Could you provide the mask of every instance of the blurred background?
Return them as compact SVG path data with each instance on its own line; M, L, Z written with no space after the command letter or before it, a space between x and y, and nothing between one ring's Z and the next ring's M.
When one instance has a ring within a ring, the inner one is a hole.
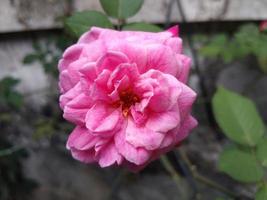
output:
M153 162L140 173L135 174L116 168L101 169L94 165L86 165L74 160L65 148L65 143L73 126L65 121L58 106L57 63L65 48L77 40L64 29L64 19L77 11L92 10L103 11L98 0L0 0L0 200L102 200L106 199L125 200L188 200L253 199L256 188L254 184L242 184L218 169L218 160L224 146L230 143L218 126L213 112L212 99L219 85L251 99L255 104L263 121L267 123L267 43L265 30L267 26L261 23L267 18L267 0L145 0L139 12L134 16L126 20L130 22L147 22L164 29L178 23L184 43L184 53L193 58L193 64L189 84L199 95L192 114L199 120L199 125L177 151L169 153L168 157L174 169L181 174L178 186L160 161ZM220 185L211 187L209 179Z

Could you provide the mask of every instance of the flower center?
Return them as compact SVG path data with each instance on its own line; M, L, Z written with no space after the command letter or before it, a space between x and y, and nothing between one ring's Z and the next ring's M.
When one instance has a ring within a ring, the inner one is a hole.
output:
M127 117L130 110L130 107L136 103L140 102L140 101L139 97L132 92L133 91L127 90L126 91L122 91L120 94L120 103L122 107L122 112L125 118L126 117Z

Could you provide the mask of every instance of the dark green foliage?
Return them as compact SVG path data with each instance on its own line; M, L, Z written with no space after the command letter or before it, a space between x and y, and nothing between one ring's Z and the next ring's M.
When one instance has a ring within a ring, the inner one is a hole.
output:
M141 8L144 1L145 0L100 0L101 5L104 10L109 16L119 19L125 19L130 17L136 14L140 9Z
M44 70L44 72L53 76L56 77L58 76L58 70L57 65L58 67L58 62L63 52L67 47L73 43L73 41L68 37L64 35L62 35L58 37L52 37L48 39L45 43L34 41L33 46L34 52L31 53L25 56L23 60L23 63L28 65L33 63L34 62L39 62L42 66Z
M155 25L146 23L131 23L129 24L125 24L127 25L123 26L123 30L139 31L144 31L155 32L159 32L163 30L159 27Z
M23 149L18 149L18 150L9 155L1 155L0 158L0 200L28 200L29 198L30 193L37 185L36 183L29 179L24 176L23 173L21 161L27 157L27 152ZM0 139L0 153L5 149L12 148L12 146L7 142L1 138Z
M236 33L231 37L223 33L214 36L209 40L206 36L202 35L197 37L195 37L195 41L199 41L205 43L200 50L201 54L207 57L215 58L217 57L223 59L224 62L228 63L233 61L239 59L243 58L249 55L255 56L258 62L259 68L265 73L267 73L267 59L266 55L267 49L267 34L263 32L260 32L258 26L254 24L247 24L240 27ZM203 40L199 40L200 37Z
M4 108L5 107L10 107L14 109L20 109L23 103L23 99L22 95L15 90L15 86L19 83L19 80L11 77L6 77L1 80L0 81L0 107Z
M106 28L112 28L113 26L111 22L109 20L107 16L97 11L85 11L81 12L78 12L74 14L70 17L66 19L65 24L65 29L74 36L78 38L79 37L85 32L90 30L89 29L93 26L94 26Z

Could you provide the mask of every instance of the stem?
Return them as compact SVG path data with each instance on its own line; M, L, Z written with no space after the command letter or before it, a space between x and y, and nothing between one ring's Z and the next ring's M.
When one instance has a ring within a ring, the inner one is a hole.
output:
M123 25L127 22L126 21L125 19L118 19L118 25L117 26L118 30L121 30Z
M192 165L191 161L188 158L185 152L181 150L179 151L180 153L182 158L188 166L194 178L199 181L211 187L228 195L234 198L238 198L238 195L219 184L212 180L202 175L197 172L196 166Z
M181 188L179 187L180 185L180 180L181 178L179 173L175 170L173 166L169 160L166 155L162 155L160 158L160 160L164 167L169 173L172 177L176 184L177 184L178 188Z

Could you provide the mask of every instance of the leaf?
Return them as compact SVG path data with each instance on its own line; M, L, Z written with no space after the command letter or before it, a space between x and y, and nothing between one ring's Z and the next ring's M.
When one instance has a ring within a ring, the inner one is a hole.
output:
M259 141L263 135L265 130L264 124L258 112L254 103L249 99L230 91L223 88L224 87L220 87L217 91L212 100L212 105L216 120L220 127L226 135L228 137L232 140L240 144L244 145L255 146Z
M227 174L237 181L249 183L252 182L256 182L262 179L264 172L260 165L258 163L254 155L251 153L243 151L240 150L235 147L230 147L232 148L225 149L220 156L219 161L219 169Z
M266 200L267 198L267 185L265 184L261 187L260 187L256 194L255 199L256 200Z
M21 80L11 77L7 76L9 77L6 77L1 80L0 81L0 88L10 89L17 85L20 81Z
M34 54L29 54L25 56L23 60L23 63L26 64L30 64L37 60L38 60L38 55Z
M109 16L119 19L125 19L130 17L136 14L140 9L144 1L145 0L100 0L101 5L103 9Z
M258 159L264 167L267 167L267 139L265 138L262 140L261 140L257 146L256 153Z
M123 30L129 30L142 31L155 32L159 32L163 30L158 26L151 24L140 22L142 23L137 23L125 24L127 25L123 26Z
M14 91L13 91L11 92L10 92L6 98L7 98L7 103L11 106L17 109L21 108L21 107L23 104L23 96L20 94Z
M263 73L264 72L266 75L267 73L267 57L265 55L263 56L260 55L257 57L258 59L259 66ZM265 50L267 51L267 47Z
M107 16L97 11L84 11L82 12L78 12L66 19L65 24L65 28L72 34L77 37L79 37L85 32L89 30L92 26L96 26L104 28L113 28L113 26L111 22L109 20Z
M215 36L214 36L209 43L205 46L204 46L200 49L200 53L205 56L211 57L215 57L220 56L226 46L228 39L226 35L224 34L219 34Z

